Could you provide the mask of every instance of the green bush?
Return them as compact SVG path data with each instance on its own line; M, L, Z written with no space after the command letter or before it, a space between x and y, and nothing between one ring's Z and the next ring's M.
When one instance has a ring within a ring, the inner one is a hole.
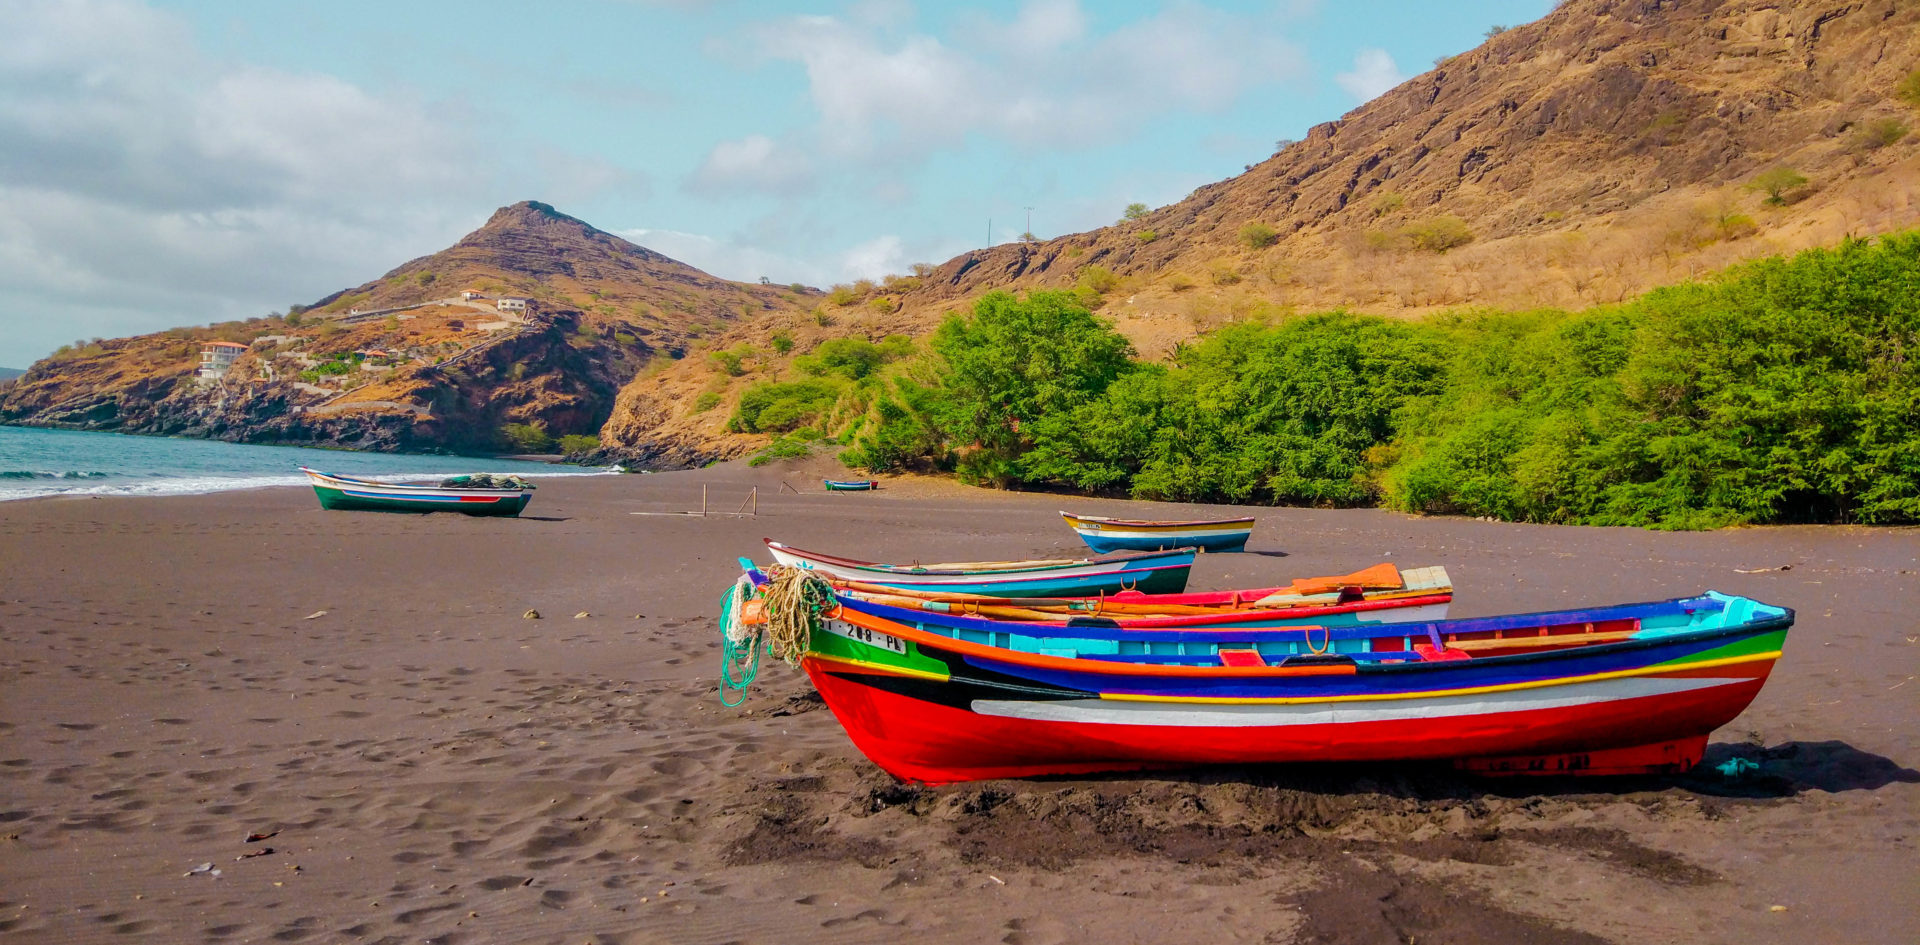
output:
M879 344L856 338L837 338L826 341L809 354L796 357L793 362L794 368L804 374L817 377L832 376L857 381L872 375L881 365L905 356L912 352L912 340L903 335L892 335Z
M1121 222L1135 221L1143 218L1149 214L1149 208L1143 203L1136 202L1126 205Z
M1119 277L1109 269L1096 265L1089 265L1081 271L1076 285L1098 295L1104 295L1118 285Z
M1920 320L1920 235L1909 234L1744 265L1711 282L1660 289L1628 305L1576 314L1489 315L1452 325L1454 360L1445 391L1407 410L1401 430L1404 452L1385 472L1387 503L1396 507L1539 521L1701 528L1740 522L1823 521L1904 522L1920 519L1920 428L1911 421L1920 399L1920 375L1909 354Z
M1278 232L1270 225L1260 222L1250 222L1241 228L1239 232L1240 239L1248 248L1257 250L1272 246L1278 239Z
M599 449L601 445L598 435L569 434L559 438L558 443L560 452L567 454L579 454Z
M783 459L804 457L811 452L813 440L800 435L783 435L776 438L764 448L749 459L749 466L758 467Z
M709 355L709 361L715 368L728 376L735 377L743 375L746 371L745 362L756 354L754 349L749 345L743 343L730 349L714 352Z
M499 440L508 448L521 453L545 453L554 446L554 441L547 432L544 424L536 421L532 423L512 423L502 426L499 431Z
M1908 135L1910 129L1904 122L1893 118L1886 118L1867 123L1855 133L1853 144L1857 150L1876 150L1897 143Z
M731 431L749 433L760 432L777 433L790 431L819 422L840 396L844 383L828 377L791 382L765 382L751 385L743 392L727 427Z
M706 391L698 395L693 403L692 412L697 413L704 412L719 404L723 398L718 392Z
M1472 241L1473 235L1465 222L1456 216L1446 215L1412 223L1401 229L1400 234L1412 248L1429 252L1442 253Z
M784 355L792 351L795 345L795 341L789 332L783 330L774 333L770 341L771 348L778 354Z
M1916 70L1905 77L1895 88L1895 96L1907 104L1916 108L1920 108L1920 70Z

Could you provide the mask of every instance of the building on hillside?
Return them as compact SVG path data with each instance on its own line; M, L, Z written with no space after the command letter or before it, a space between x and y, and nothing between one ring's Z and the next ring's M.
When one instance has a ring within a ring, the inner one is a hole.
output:
M217 341L204 344L201 351L200 366L196 374L198 379L204 381L217 380L225 376L238 356L248 350L248 345L225 341Z
M468 289L461 292L461 300L470 301L486 298L483 293L477 290Z
M531 300L524 298L502 297L496 301L496 309L500 311L526 311Z

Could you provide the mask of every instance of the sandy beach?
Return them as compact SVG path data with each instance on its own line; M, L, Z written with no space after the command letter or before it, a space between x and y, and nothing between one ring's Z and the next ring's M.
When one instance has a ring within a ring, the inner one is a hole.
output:
M728 467L688 473L546 480L521 520L322 512L305 487L170 498L48 499L0 503L0 940L12 942L726 942L1711 943L1920 941L1920 529L1790 527L1687 533L1518 525L1362 511L1260 509L1251 554L1203 557L1194 588L1250 587L1377 564L1445 565L1457 583L1456 616L1658 599L1713 588L1795 608L1799 619L1771 681L1748 712L1716 734L1706 767L1740 756L1762 763L1760 777L1735 783L1713 774L1630 782L1474 780L1434 766L1243 769L922 787L897 784L859 756L798 671L774 664L738 710L716 701L717 599L762 537L879 560L1012 558L1074 551L1056 508L1172 517L1205 509L986 492L937 482L898 482L875 494L819 494L817 476L784 473L804 494L780 494L781 471ZM636 515L738 504L760 486L757 517Z

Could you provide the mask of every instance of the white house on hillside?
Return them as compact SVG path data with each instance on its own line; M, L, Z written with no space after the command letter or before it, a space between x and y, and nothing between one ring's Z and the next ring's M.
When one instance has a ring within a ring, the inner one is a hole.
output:
M526 311L530 300L525 298L501 297L496 302L496 308L500 311Z
M225 375L239 355L248 350L248 345L224 341L217 341L204 344L201 351L200 366L195 376L201 380L217 380Z

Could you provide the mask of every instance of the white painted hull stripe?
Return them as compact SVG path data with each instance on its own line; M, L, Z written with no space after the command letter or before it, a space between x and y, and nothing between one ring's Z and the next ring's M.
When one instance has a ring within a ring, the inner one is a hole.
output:
M1747 678L1682 678L1634 677L1547 688L1406 700L1320 704L1175 704L1100 700L1032 701L974 700L972 711L991 716L1066 723L1194 727L1262 727L1319 725L1427 719L1568 708L1634 698L1672 694L1752 681Z

